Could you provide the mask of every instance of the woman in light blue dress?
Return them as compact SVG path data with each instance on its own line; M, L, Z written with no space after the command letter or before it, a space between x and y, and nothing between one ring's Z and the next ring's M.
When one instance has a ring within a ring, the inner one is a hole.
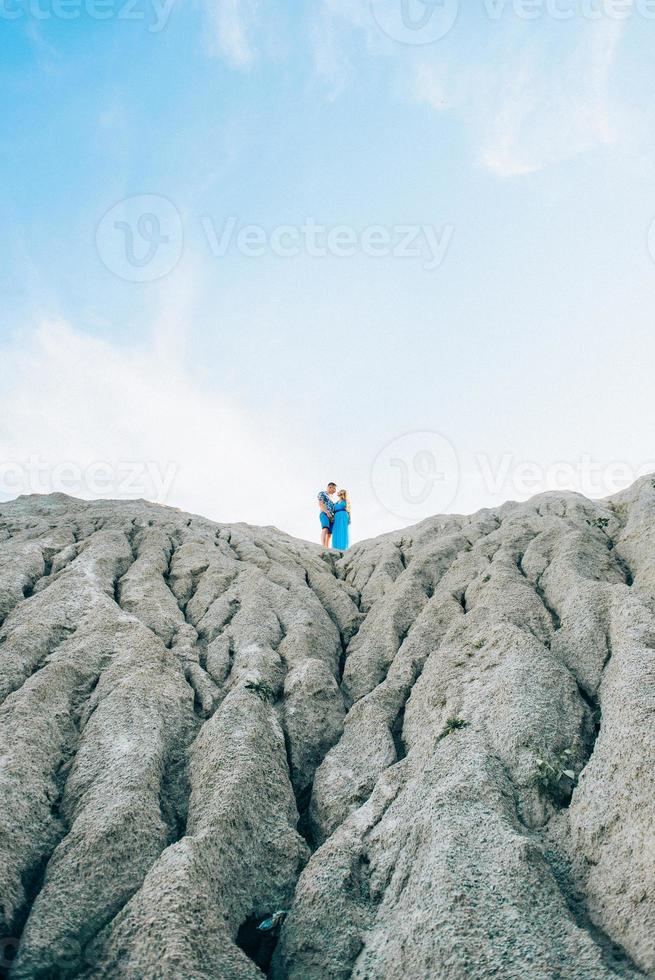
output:
M335 506L334 520L332 532L332 548L339 550L347 550L349 546L350 504L347 491L342 489L337 494L338 500Z

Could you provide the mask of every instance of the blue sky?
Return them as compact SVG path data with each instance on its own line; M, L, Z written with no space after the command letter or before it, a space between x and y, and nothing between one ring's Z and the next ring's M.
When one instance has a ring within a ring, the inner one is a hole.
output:
M290 4L258 0L101 0L3 0L2 15L0 203L4 233L0 241L0 495L61 488L80 496L144 496L222 519L276 525L302 537L317 538L315 490L330 477L351 490L356 538L399 527L441 510L467 511L561 485L601 497L654 466L652 413L653 322L655 215L652 43L655 36L655 5L647 0L561 0L425 4L424 0L320 1ZM318 250L308 243L307 222L325 229ZM327 246L327 230L338 228L349 248ZM234 231L228 247L217 247L226 226Z

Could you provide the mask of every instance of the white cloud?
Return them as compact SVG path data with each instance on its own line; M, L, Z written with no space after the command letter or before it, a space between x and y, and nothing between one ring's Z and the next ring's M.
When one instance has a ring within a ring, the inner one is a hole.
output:
M194 365L190 360L187 335L201 308L205 282L203 265L188 256L186 265L161 282L144 340L132 343L107 339L107 324L102 324L103 338L75 325L46 316L0 345L0 501L25 493L64 492L81 498L144 498L205 516L216 521L272 525L303 539L319 540L316 493L329 477L343 480L353 493L357 514L353 541L398 527L399 519L381 509L372 494L361 446L350 447L326 437L330 422L306 417L301 402L290 401L276 412L239 402L229 394L220 363ZM234 376L234 364L227 364L224 375Z
M548 166L593 149L617 146L626 136L628 114L611 87L612 75L627 19L615 19L608 16L596 19L525 21L515 17L503 20L483 18L478 26L485 36L484 59L476 62L467 54L463 57L454 32L438 44L413 49L384 37L371 16L369 4L354 4L345 0L323 0L315 16L312 43L315 71L326 86L329 99L340 95L355 77L355 57L350 55L349 46L357 34L365 46L367 56L383 55L408 98L440 112L452 108L471 133L475 154L481 164L501 178L537 172Z
M225 521L247 520L264 524L275 523L298 534L303 530L303 479L294 471L296 455L281 443L270 423L251 417L217 389L205 390L183 365L172 329L163 330L151 344L122 347L85 334L60 321L43 323L29 335L4 348L0 360L0 490L6 494L60 490L82 497L144 496ZM285 474L285 495L267 489L273 477L281 468ZM96 464L105 464L106 470L96 470ZM44 468L37 474L36 462Z
M548 166L593 149L615 145L619 136L619 112L611 96L610 79L623 29L622 22L607 20L583 24L580 41L569 56L553 65L538 57L535 47L514 56L507 52L500 70L488 71L477 82L481 96L477 101L481 138L480 159L483 165L499 176L506 177L536 172Z
M231 67L242 69L250 67L256 58L257 49L254 36L259 26L260 0L205 0L205 9L209 24L207 44L210 55L223 58Z
M311 38L314 69L316 75L325 88L328 100L332 101L342 94L348 85L350 80L352 69L342 42L342 33L335 27L334 20L323 9L311 30Z
M327 99L332 101L342 94L351 82L353 69L348 54L346 42L352 28L357 26L359 5L347 3L342 0L322 0L321 4L316 7L310 35L314 70L318 79L324 86Z
M445 83L441 72L433 65L428 62L423 61L416 67L411 94L415 102L426 104L438 111L444 111L448 106Z
M370 55L384 54L393 56L396 52L397 45L382 32L372 16L369 0L355 4L350 0L322 0L315 7L310 36L315 74L320 82L324 84L327 100L334 100L344 92L356 78L354 63L357 44L363 41L366 51Z
M183 366L184 330L176 328L175 298L167 320L159 322L148 343L124 346L93 337L60 320L43 321L38 327L0 348L0 501L26 493L63 492L86 499L128 499L141 497L220 521L275 526L302 539L318 541L319 529L316 493L328 478L343 479L353 492L355 511L352 541L398 528L404 522L381 507L369 487L365 450L325 443L325 429L310 419L308 436L300 423L293 427L267 413L256 414L228 397L219 387L220 366L214 368L211 388L202 385L195 373ZM180 292L176 308L181 314L184 300Z

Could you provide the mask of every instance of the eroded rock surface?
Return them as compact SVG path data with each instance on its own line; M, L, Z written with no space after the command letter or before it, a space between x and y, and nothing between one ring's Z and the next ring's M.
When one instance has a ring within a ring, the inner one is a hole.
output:
M356 546L342 557L269 528L219 524L144 502L83 502L62 496L26 497L0 506L0 938L0 964L12 978L257 978L328 980L335 978L568 978L655 977L655 480L647 478L611 500L595 503L575 494L547 494L468 517L444 516ZM257 927L282 911L271 931Z

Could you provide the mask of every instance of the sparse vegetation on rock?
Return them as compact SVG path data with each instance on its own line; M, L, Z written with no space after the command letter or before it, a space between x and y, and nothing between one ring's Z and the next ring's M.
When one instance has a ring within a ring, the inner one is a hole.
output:
M535 756L535 768L531 779L541 791L555 799L569 796L575 784L576 778L575 771L570 768L573 754L571 749L564 749L559 753L552 755L545 753Z
M444 738L454 732L462 729L468 726L468 722L461 718L453 716L447 719L441 732L439 737Z
M263 701L267 702L273 699L273 692L270 686L261 680L257 679L247 679L244 685L246 689L254 693Z

